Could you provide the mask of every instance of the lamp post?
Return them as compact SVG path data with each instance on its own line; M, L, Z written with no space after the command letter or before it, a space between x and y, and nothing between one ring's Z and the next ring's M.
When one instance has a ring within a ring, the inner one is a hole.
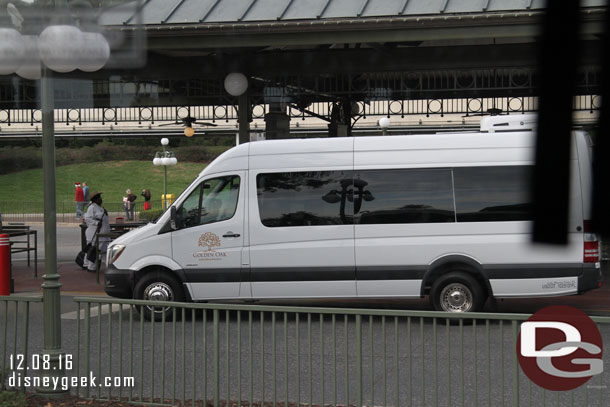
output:
M166 146L169 144L169 140L166 138L162 138L161 143L163 147L163 151L156 153L152 163L156 166L162 165L164 168L164 193L163 195L164 209L167 209L168 205L167 204L167 166L177 164L177 159L174 153L167 150Z
M385 136L387 135L388 129L390 126L390 119L386 117L379 119L378 124L382 131L382 135Z
M238 136L240 144L248 142L250 138L249 131L249 109L250 109L248 93L247 94L248 86L248 79L244 74L237 72L232 72L225 77L224 84L225 89L230 95L238 98L238 119L239 129Z
M43 347L42 352L48 362L39 374L44 379L35 391L40 395L50 397L69 392L66 388L53 386L48 383L61 382L65 375L64 360L65 354L62 350L61 323L61 285L57 268L56 217L55 143L54 130L54 85L51 71L62 72L69 72L76 69L91 72L101 69L109 58L110 49L106 40L101 34L90 35L73 26L51 26L42 31L39 36L22 35L14 29L0 28L0 75L15 73L27 79L35 80L40 79L40 101L42 113L42 144L44 177L43 188L46 199L44 205L44 226L45 272L41 286L43 293ZM64 48L69 42L69 50Z

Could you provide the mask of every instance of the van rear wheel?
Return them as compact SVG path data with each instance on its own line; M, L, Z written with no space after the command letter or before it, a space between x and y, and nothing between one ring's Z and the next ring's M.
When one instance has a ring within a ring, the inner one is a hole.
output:
M138 280L134 289L134 298L142 300L153 301L184 302L184 293L180 283L172 276L167 274L156 271L156 272L147 273ZM150 320L153 318L157 321L161 321L164 313L166 320L171 320L173 313L172 307L137 306L138 310L144 314L145 319Z
M460 313L463 312L474 312L478 311L482 308L485 298L484 291L478 281L467 273L459 272L453 272L439 276L433 284L431 290L431 300L435 310L440 311Z

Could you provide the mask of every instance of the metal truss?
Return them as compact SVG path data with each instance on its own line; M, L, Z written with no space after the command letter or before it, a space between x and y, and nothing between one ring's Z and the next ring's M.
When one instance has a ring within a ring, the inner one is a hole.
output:
M499 112L506 113L523 113L537 110L537 97L502 97L498 98L425 99L421 100L403 100L354 102L354 115L365 117L372 116L398 116L402 117L415 115L436 116L442 117L448 114L460 114L466 116ZM151 124L162 122L172 122L181 123L181 119L190 116L203 120L228 122L237 119L238 114L236 105L224 105L220 106L180 106L160 107L152 106L132 108L109 108L55 109L55 122L67 125L81 125L85 123L112 124L126 123ZM0 125L28 124L33 125L41 123L42 115L40 109L20 109L16 110L0 109ZM283 106L282 110L293 119L305 119L313 117L329 117L333 104L329 102L317 102L302 110L291 106ZM600 108L601 98L597 95L582 95L575 98L574 111L595 111ZM256 104L252 106L251 115L252 119L263 119L270 110L270 104Z
M381 116L399 116L461 114L465 116L492 113L513 113L537 110L536 77L533 69L521 68L501 69L473 69L457 70L314 75L310 74L286 75L273 75L251 78L249 93L251 108L249 117L262 120L269 111L284 112L293 118L315 117L330 121L333 104L350 104L352 117ZM58 79L55 94L56 108L55 121L66 125L135 123L180 122L184 117L191 116L201 120L227 122L238 119L237 99L230 96L223 89L222 78L216 77L153 80L135 77L120 77L115 80L80 80ZM39 97L36 83L14 79L0 84L0 128L17 124L39 124L42 116L37 104ZM576 88L579 94L574 101L574 111L594 111L599 109L601 101L598 96L600 81L598 70L594 67L582 67Z
M466 116L496 113L520 113L536 111L538 103L537 97L498 97L492 98L429 99L415 100L363 101L353 102L352 110L354 117L380 116L399 117L420 115L428 117L455 114ZM123 123L154 124L162 122L172 122L181 123L181 119L190 116L202 120L217 122L227 122L237 120L238 113L236 105L220 105L216 106L169 106L165 107L145 106L130 108L103 108L55 109L55 123L70 126L92 123L107 125ZM42 112L38 109L0 109L0 127L22 124L39 125L42 120ZM301 110L291 105L280 105L281 110L293 119L329 118L333 102L316 102ZM601 97L597 95L582 95L574 98L574 110L594 112L601 108ZM252 104L251 115L252 119L264 119L271 109L271 104Z

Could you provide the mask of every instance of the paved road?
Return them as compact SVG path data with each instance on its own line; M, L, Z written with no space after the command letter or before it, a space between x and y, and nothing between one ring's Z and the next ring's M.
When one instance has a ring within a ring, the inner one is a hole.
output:
M294 313L287 314L284 326L284 313L276 315L275 325L270 314L253 313L251 330L248 313L221 313L218 329L219 393L220 398L261 400L263 388L265 401L274 399L318 403L357 403L359 382L364 402L371 405L433 405L437 399L440 405L473 405L475 400L484 405L511 404L514 385L514 350L512 324L508 322L447 327L443 321L415 318L387 319L362 317L362 364L358 364L355 317L336 316L334 326L330 316L325 316L321 324L319 314L300 313L298 329ZM136 384L132 396L190 399L212 398L214 394L214 330L211 311L204 314L187 315L183 322L162 324L141 323L139 314L134 310L93 306L90 315L88 352L85 332L87 324L83 310L79 313L73 297L80 290L73 290L72 294L62 296L62 350L79 361L79 371L73 370L67 374L83 376L89 369L96 376L134 376ZM592 315L610 315L608 297L610 290L607 286L581 296L525 300L508 300L486 304L486 311L530 313L548 305L567 304L584 310ZM63 283L67 286L88 287L94 276L74 269L72 259L80 244L79 229L73 226L59 226L58 231L58 255ZM429 310L426 300L386 300L382 301L307 301L297 305L374 309ZM610 404L609 372L574 393L575 405L605 406ZM539 405L543 397L549 405L569 405L572 395L543 393L519 372L519 397L522 405ZM42 348L42 306L31 305L29 352L38 353ZM8 320L9 339L15 319L21 336L21 315L16 320L13 307L0 314L0 327ZM7 344L8 353L21 353L22 342L19 335L16 342ZM601 329L604 342L610 345L610 326L602 325ZM102 295L100 286L95 285L86 292ZM268 305L296 305L291 302L269 302ZM18 268L27 270L22 259L16 259ZM111 395L118 396L118 388L113 387ZM107 389L100 389L100 396L109 394ZM360 365L363 379L357 380ZM23 306L17 312L22 315Z
M263 387L267 402L275 397L295 402L300 393L300 402L335 402L345 405L347 396L352 404L357 402L359 381L362 388L362 397L370 405L394 405L397 396L401 405L432 405L436 399L442 405L474 405L474 398L485 406L490 399L492 405L511 404L515 369L514 359L513 326L510 322L456 326L447 325L446 321L403 317L371 318L364 313L361 323L361 347L357 347L356 319L337 315L333 324L332 316L325 316L321 323L319 314L303 312L299 316L298 329L295 314L277 314L274 322L270 313L265 313L261 321L261 312L226 313L222 310L219 314L218 335L219 396L224 400L229 393L231 400L260 400ZM82 306L80 315L71 297L62 298L62 349L73 358L76 367L67 374L82 376L91 371L98 379L105 376L134 376L136 381L131 396L178 398L194 399L211 398L214 394L214 337L213 312L197 313L193 319L188 311L183 321L160 323L142 322L137 311L115 308L111 313L106 306L91 308L88 321ZM607 406L610 399L609 389L610 372L605 373L574 393L575 405ZM519 372L520 405L529 405L530 390L532 405L538 405L543 396L547 398L547 405L554 405L555 394L544 394ZM42 345L42 317L39 306L32 306L29 352L40 352ZM610 325L600 325L604 343L610 344ZM14 320L14 309L8 311L9 332ZM570 400L571 395L561 395L560 401ZM107 389L99 389L101 396L107 395ZM361 365L357 362L360 348L362 357ZM20 352L21 342L17 341L16 353ZM13 344L9 342L9 352L14 353ZM118 388L114 387L111 394L118 395ZM362 381L358 380L358 371L362 371ZM87 345L86 329L90 333ZM127 388L121 395L130 394Z

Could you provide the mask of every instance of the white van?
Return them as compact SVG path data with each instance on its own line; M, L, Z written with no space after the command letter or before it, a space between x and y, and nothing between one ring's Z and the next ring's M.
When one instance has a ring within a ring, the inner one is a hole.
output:
M569 230L568 246L551 246L531 243L530 178L534 163L535 137L528 117L502 116L483 119L481 132L425 135L257 141L232 148L212 162L157 221L130 232L112 242L108 251L105 291L113 297L177 301L325 298L401 298L430 296L435 309L456 312L480 310L487 298L555 296L575 294L599 287L601 280L597 236L588 233L591 168L589 136L576 131L573 138Z

